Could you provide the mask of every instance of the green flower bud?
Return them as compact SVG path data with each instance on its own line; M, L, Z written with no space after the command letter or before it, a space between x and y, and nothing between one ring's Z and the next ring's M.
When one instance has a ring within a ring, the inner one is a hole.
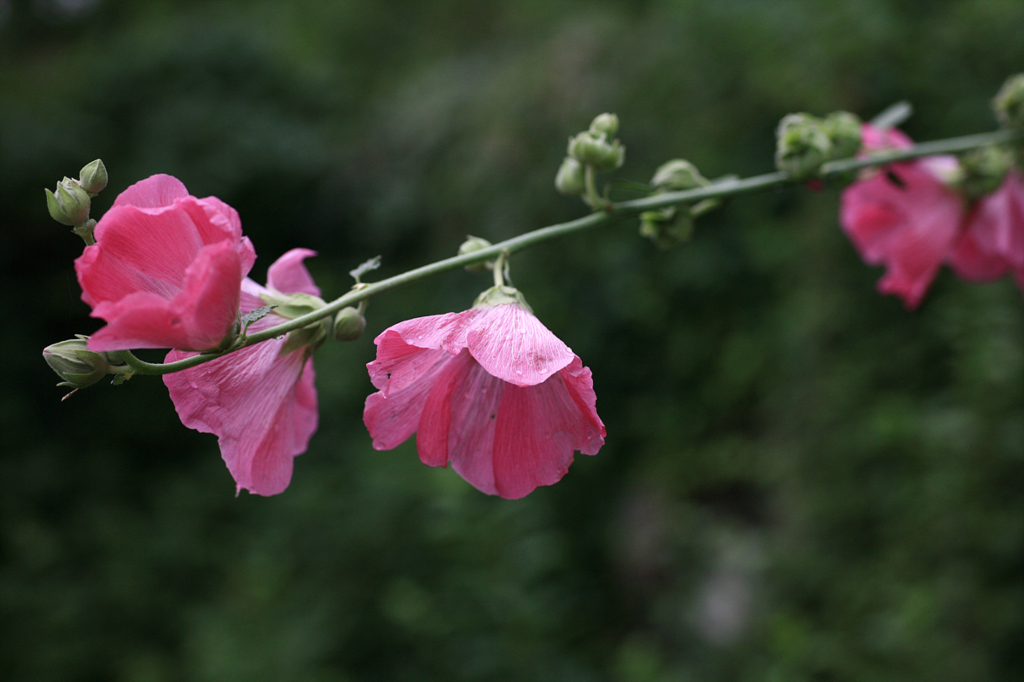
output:
M855 155L861 147L861 120L855 115L849 112L839 111L830 114L823 120L822 125L823 130L830 140L832 147L829 159L832 160L849 158Z
M709 181L703 177L692 163L683 159L673 159L661 165L652 178L651 183L655 190L666 192L675 191L682 191L710 185Z
M580 162L571 157L566 157L563 161L557 173L555 181L556 190L560 193L571 196L582 195L585 190L584 172L583 167Z
M94 196L106 187L108 180L107 170L101 159L97 159L83 167L80 173L79 183L84 190L91 195Z
M83 223L89 218L90 206L90 198L87 192L75 181L65 177L57 186L55 192L46 189L47 205L51 217L62 224L70 226L75 226Z
M963 174L956 183L961 192L970 199L977 199L998 189L1002 183L1012 163L1012 154L1007 150L999 146L992 145L971 150L960 157L960 168Z
M616 169L623 164L625 150L617 139L610 144L604 136L596 136L588 131L580 133L569 141L568 150L568 155L576 160L581 164L592 166L596 172L606 172Z
M83 388L95 383L105 376L108 372L110 365L106 354L87 350L87 343L88 337L80 336L78 338L64 341L49 346L43 350L44 359L63 381L57 386L67 386L75 388Z
M338 312L334 319L333 334L334 339L338 341L354 341L361 337L366 328L366 321L364 315L357 308L349 306L344 308Z
M639 235L652 240L660 249L668 249L691 238L693 233L694 225L693 217L687 207L680 207L679 210L671 209L664 209L641 213Z
M1011 76L1007 79L993 100L992 105L998 119L1004 127L1012 129L1024 129L1024 73Z
M780 170L800 180L817 174L822 164L830 157L832 146L828 136L823 129L821 120L806 113L788 114L781 120L777 130L776 166Z
M596 135L604 135L609 139L614 137L617 133L619 125L619 120L616 114L612 113L602 113L593 120L589 128L590 132Z
M466 240L459 248L459 255L463 255L475 252L492 246L491 242L482 238L471 236L467 236ZM466 271L480 273L488 271L493 265L493 261L486 261L465 266Z

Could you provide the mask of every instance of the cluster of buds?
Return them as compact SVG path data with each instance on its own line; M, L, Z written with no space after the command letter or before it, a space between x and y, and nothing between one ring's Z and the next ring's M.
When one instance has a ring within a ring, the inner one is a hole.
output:
M92 233L96 224L95 220L90 219L91 201L107 184L108 178L107 171L102 161L98 159L83 167L78 179L65 178L57 184L55 191L46 190L47 207L52 218L62 224L72 227L74 232L83 238L87 245L92 243Z
M625 148L616 137L619 124L618 117L611 113L603 113L594 118L588 130L579 133L568 140L567 155L557 173L555 183L556 188L561 194L583 196L587 203L596 209L603 203L598 197L593 182L593 174L601 172L607 172L617 169L623 164L625 156Z
M776 167L794 178L803 179L815 176L823 164L829 161L851 157L861 148L861 122L855 115L848 112L840 111L831 113L823 119L804 113L789 114L780 121L777 130Z

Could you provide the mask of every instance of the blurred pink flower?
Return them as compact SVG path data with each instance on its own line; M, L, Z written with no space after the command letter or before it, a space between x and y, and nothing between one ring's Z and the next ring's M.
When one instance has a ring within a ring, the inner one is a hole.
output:
M156 175L132 185L122 192L95 227L96 243L87 247L74 264L85 300L93 309L92 315L109 323L91 336L87 345L94 351L146 348L169 348L201 350L217 346L232 329L238 316L240 283L255 261L255 252L248 238L243 237L237 211L214 197L199 199L189 195L183 183L169 175Z
M289 486L293 468L293 458L303 453L318 425L318 408L311 349L306 346L280 356L286 336L262 342L189 369L163 376L175 408L184 425L201 432L216 434L223 458L240 491L244 489L259 495L277 495ZM277 260L268 270L268 289L281 293L302 293L319 296L320 292L301 261L316 253L307 249L293 249ZM241 310L245 314L264 305L259 295L267 290L247 277L242 283ZM283 319L272 313L250 325L249 333L280 324ZM166 363L195 355L175 350L166 355Z
M376 338L377 359L367 365L372 382L380 390L367 398L363 419L378 450L393 449L416 432L419 458L430 466L446 466L450 462L457 473L479 490L509 499L522 498L538 486L556 483L567 471L576 450L593 456L603 444L606 430L597 413L590 369L584 368L579 358L532 314L514 302L413 319L392 326Z
M878 285L879 292L900 295L909 310L917 307L947 256L959 232L963 203L960 197L950 190L924 165L918 162L889 164L886 170L854 183L842 193L840 207L840 223L865 262L872 265L885 264L886 272Z
M965 218L965 226L948 259L950 266L959 277L970 281L984 281L996 279L1009 272L1013 274L1019 287L1024 291L1024 176L1019 172L1011 170L997 191L983 198L969 210Z
M841 194L840 223L865 262L872 265L885 264L886 272L878 285L879 292L900 295L909 310L917 307L959 235L964 201L943 183L941 176L953 168L955 161L952 157L933 157L926 159L888 164L883 169L870 171ZM895 130L882 131L866 124L863 128L864 151L874 151L885 148L902 148L911 145L909 138Z

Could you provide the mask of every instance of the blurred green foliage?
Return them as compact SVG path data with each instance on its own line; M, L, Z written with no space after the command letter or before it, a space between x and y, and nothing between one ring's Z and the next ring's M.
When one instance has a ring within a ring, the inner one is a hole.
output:
M393 452L375 453L360 422L373 336L402 318L464 309L489 280L458 271L372 301L362 341L327 345L316 358L322 425L283 496L237 498L212 437L184 429L155 378L93 387L66 401L40 354L44 345L98 328L80 299L72 264L82 243L48 218L43 190L98 156L107 161L111 184L94 203L97 216L125 186L158 171L177 175L198 196L216 195L237 208L260 256L254 279L288 247L318 249L310 267L328 297L346 291L352 266L381 253L383 277L455 252L467 233L494 241L582 214L582 206L552 189L567 138L604 110L617 112L629 156L616 178L644 182L667 157L686 156L709 177L770 171L775 124L787 112L848 109L868 118L896 100L910 99L918 112L903 128L921 141L993 129L988 100L1024 62L1024 5L1017 0L781 0L354 1L319 0L9 0L0 3L0 252L7 368L0 393L0 675L4 680L251 681L458 680L833 682L1019 679L1024 665L1024 322L1020 294L1009 281L969 286L943 271L917 313L873 290L881 271L863 266L836 224L837 192L794 190L740 198L698 221L695 240L671 252L657 251L625 223L517 254L512 275L543 321L591 366L609 441L597 457L579 457L564 481L513 503L479 494L451 472L422 466L411 442Z

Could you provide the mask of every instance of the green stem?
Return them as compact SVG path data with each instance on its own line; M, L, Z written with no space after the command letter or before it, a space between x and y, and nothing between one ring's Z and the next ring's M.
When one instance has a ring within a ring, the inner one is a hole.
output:
M293 330L307 326L344 308L385 292L433 275L497 258L501 258L538 243L634 216L644 211L700 201L706 199L730 196L799 183L786 173L776 172L743 179L726 179L704 187L628 201L607 204L603 209L574 220L541 228L479 250L438 261L374 283L363 284L318 310L273 327L250 334L244 345L223 353L200 354L172 363L147 363L126 353L126 361L137 374L160 375L187 369L244 347L280 336ZM1000 131L918 144L908 149L881 152L865 158L843 160L825 163L819 176L826 180L863 168L938 154L952 154L992 144L1002 144L1024 140L1024 131ZM498 277L499 263L495 263L495 282ZM591 174L588 184L588 196L593 182Z
M494 262L493 269L492 267L493 273L494 286L499 288L505 285L504 274L509 254L507 251L503 251Z

